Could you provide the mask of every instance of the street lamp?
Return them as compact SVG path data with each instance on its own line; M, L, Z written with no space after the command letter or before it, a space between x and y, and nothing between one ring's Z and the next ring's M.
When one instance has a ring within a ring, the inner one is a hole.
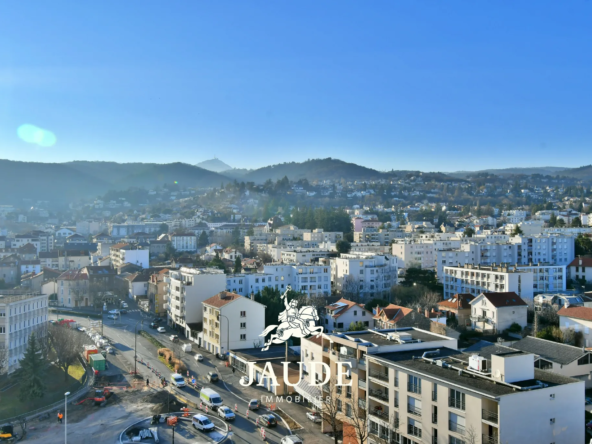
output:
M222 317L226 318L227 322L227 353L229 353L229 319L224 315L220 314L220 317Z
M135 340L134 345L134 360L135 358L134 365L134 374L138 375L137 374L137 351L136 353L137 347L137 332L136 330L138 323L142 323L142 327L143 325L143 319L142 319L135 324L134 329Z
M65 444L67 444L67 398L70 394L70 392L67 392L64 394L65 398L65 416L64 414L65 422Z

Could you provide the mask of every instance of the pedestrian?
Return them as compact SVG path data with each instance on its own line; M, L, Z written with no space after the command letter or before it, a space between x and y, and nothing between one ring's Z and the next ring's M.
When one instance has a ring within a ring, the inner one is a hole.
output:
M232 367L232 372L234 375L235 371L235 367Z
M58 411L57 417L58 421L58 423L62 424L63 414L60 412L62 411Z
M149 378L147 378L146 381L146 385L148 388L149 384Z

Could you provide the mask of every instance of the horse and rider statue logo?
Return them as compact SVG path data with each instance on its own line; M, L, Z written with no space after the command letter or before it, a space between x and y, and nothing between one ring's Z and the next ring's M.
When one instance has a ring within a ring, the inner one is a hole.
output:
M277 330L264 345L261 351L266 351L271 344L282 344L292 337L299 338L304 338L309 336L314 333L317 333L316 337L320 336L325 329L321 326L317 326L316 322L319 318L316 308L312 306L304 306L298 309L298 300L292 299L289 303L287 296L292 287L288 286L285 292L281 297L286 308L279 316L280 325L271 325L266 328L260 336L265 337L277 327Z

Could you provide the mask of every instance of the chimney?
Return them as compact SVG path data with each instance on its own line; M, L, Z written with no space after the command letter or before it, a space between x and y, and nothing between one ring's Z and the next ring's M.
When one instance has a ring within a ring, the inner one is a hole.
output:
M570 305L568 301L566 300L564 304L564 308L566 308L566 310L569 306Z
M431 317L429 315L430 313L428 309L425 309L425 317L427 318Z

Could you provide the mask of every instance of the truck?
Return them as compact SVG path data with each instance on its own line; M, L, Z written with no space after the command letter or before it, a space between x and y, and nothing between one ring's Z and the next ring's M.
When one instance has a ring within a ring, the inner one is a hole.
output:
M222 405L222 399L220 395L212 389L208 388L203 388L200 392L200 399L203 404L215 410Z

